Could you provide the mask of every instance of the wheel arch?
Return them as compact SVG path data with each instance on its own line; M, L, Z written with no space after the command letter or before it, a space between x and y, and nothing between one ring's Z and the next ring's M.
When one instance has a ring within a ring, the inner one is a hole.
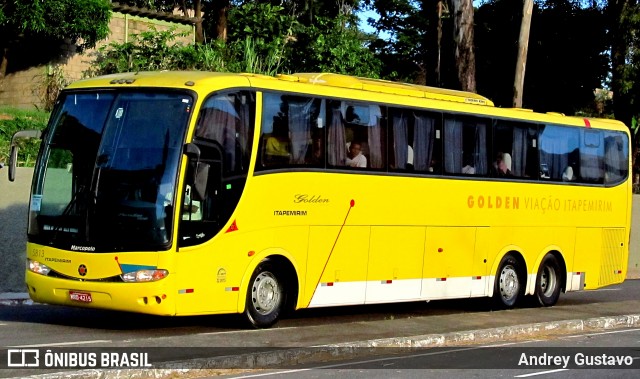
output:
M301 281L299 265L290 253L283 249L277 248L266 249L255 255L246 269L241 282L239 290L240 296L238 295L237 312L242 314L245 310L246 302L246 295L250 282L252 276L257 267L263 262L268 260L282 269L288 280L294 284L291 288L287 288L287 303L285 306L291 309L296 309L300 298L299 294L302 281Z

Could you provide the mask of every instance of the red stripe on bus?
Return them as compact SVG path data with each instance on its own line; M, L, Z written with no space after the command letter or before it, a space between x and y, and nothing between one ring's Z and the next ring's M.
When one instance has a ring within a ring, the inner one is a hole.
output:
M586 118L582 119L584 120L585 125L587 128L591 128L591 126L590 121Z

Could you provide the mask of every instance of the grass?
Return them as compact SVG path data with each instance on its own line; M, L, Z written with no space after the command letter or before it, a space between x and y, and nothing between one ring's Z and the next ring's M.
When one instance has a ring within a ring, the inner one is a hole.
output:
M0 162L8 162L10 148L11 138L15 132L22 130L28 130L32 129L43 130L51 113L34 109L27 109L8 107L0 107ZM31 166L35 161L39 146L39 141L21 141L19 148L18 163L22 166Z

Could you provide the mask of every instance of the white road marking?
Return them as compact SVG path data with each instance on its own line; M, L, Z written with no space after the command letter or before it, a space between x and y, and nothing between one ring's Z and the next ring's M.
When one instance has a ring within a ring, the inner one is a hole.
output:
M111 340L92 340L88 341L84 341L62 342L57 343L37 344L27 345L11 346L8 347L15 348L25 348L48 347L55 347L60 346L77 345L86 344L107 343L111 343Z
M217 332L210 332L200 333L194 334L199 336L210 335L218 335L236 333L256 333L258 332L277 331L289 329L297 329L300 327L284 327L280 328L262 329L238 330L227 331Z
M554 369L556 370L552 370L539 372L514 376L516 378L522 378L535 376L548 374L560 372L564 371L568 371L570 369Z
M343 363L318 366L312 368L298 369L283 371L278 371L267 373L249 375L233 377L233 379L238 379L253 378L274 375L279 375L297 373L319 369L328 369L346 366L381 362L388 361L414 358L435 355L439 355L456 352L468 351L481 349L484 347L474 347L470 348L466 348L442 351L416 354L398 357L387 357L368 360Z

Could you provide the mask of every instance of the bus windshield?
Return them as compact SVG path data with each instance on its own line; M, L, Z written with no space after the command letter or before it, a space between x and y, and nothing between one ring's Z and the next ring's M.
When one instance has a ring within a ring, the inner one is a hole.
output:
M95 91L89 92L67 93L61 96L44 137L42 149L36 168L31 202L28 233L31 241L71 250L92 252L138 250L167 250L171 244L178 164L193 101L190 94L179 92L139 92Z

